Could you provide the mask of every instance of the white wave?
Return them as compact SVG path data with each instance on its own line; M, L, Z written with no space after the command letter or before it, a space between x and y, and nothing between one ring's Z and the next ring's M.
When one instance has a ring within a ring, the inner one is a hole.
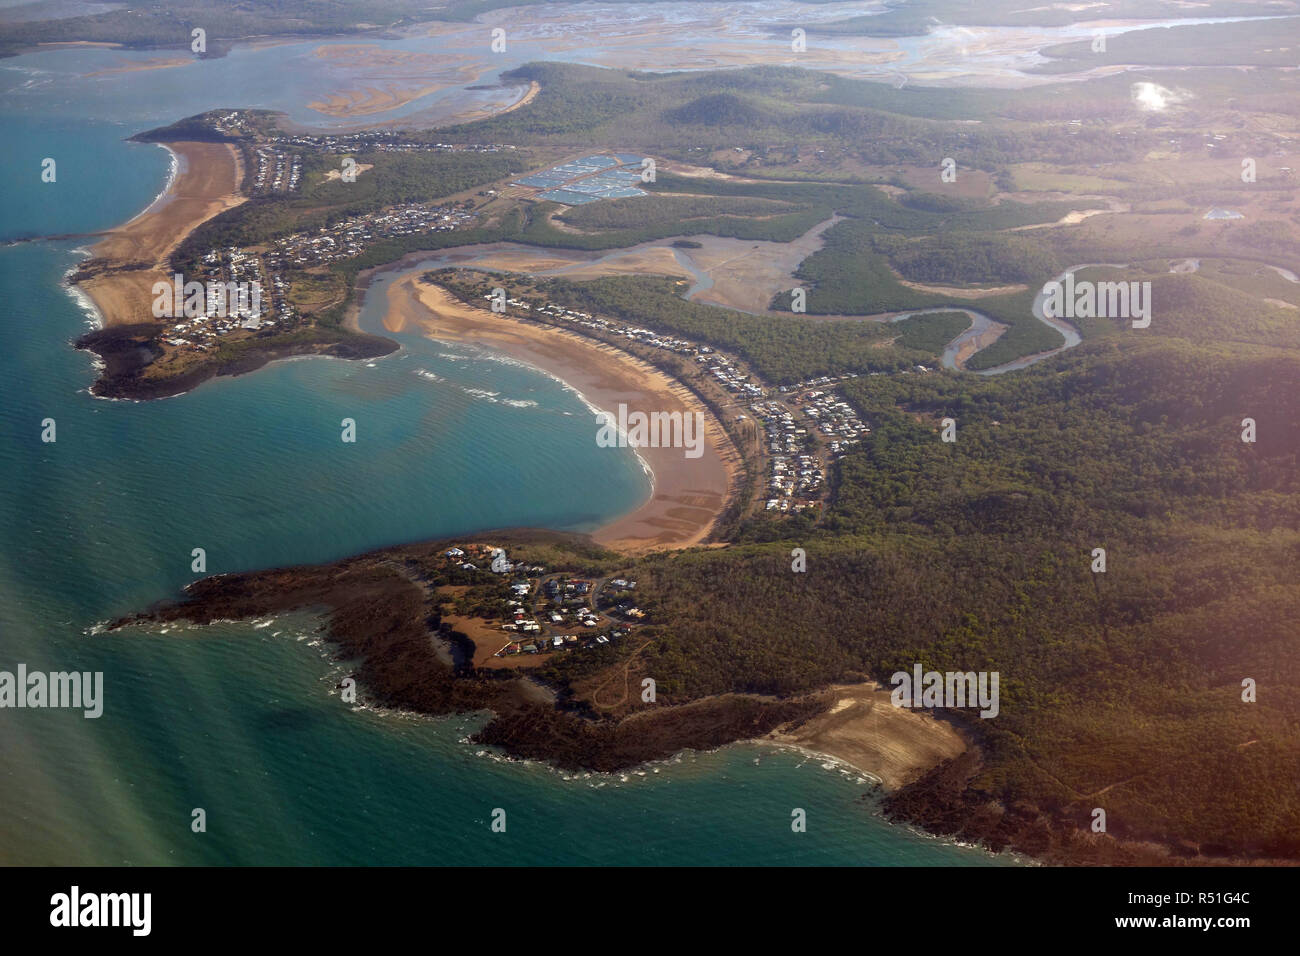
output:
M98 330L104 327L103 316L90 296L70 281L73 274L77 271L77 267L72 267L65 271L62 286L81 311L85 319L86 326L92 330ZM88 258L91 254L89 249L79 248L74 251Z
M178 176L180 167L180 156L164 143L153 144L165 149L169 156L169 165L167 177L162 188L146 208L133 219L152 210L168 196Z

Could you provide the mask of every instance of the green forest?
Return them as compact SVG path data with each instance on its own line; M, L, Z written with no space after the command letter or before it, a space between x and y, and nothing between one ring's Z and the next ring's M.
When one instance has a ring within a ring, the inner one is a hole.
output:
M1083 345L1039 372L986 379L949 375L869 377L847 383L843 390L873 425L873 437L841 463L836 502L825 523L773 541L771 524L757 521L731 548L646 558L636 564L641 606L664 624L637 663L674 702L735 689L788 695L837 681L886 677L896 669L997 670L1003 675L1000 717L966 722L983 747L984 765L973 786L1009 807L1022 801L1085 827L1092 806L1106 806L1113 833L1137 838L1186 839L1223 852L1300 853L1300 796L1292 785L1300 774L1300 638L1292 624L1300 608L1292 573L1300 554L1300 394L1285 383L1300 381L1300 358L1275 349L1238 350L1151 340L1141 345ZM955 443L940 442L938 420L949 415L958 423ZM790 548L808 550L808 572L791 573ZM1258 443L1241 441L1241 418L1257 419ZM1258 682L1259 703L1241 701L1242 678ZM1106 549L1106 572L1091 571L1093 548Z

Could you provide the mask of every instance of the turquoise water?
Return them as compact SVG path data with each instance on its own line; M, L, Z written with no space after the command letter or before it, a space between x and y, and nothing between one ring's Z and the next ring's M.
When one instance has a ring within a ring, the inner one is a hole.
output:
M159 633L94 634L95 623L175 595L190 580L190 549L206 548L209 573L323 560L401 541L521 524L585 530L636 507L648 489L634 455L597 457L586 407L559 382L486 351L402 336L403 351L373 363L295 360L156 403L109 402L90 398L91 356L71 349L88 316L60 282L80 257L77 241L27 243L0 249L0 379L5 383L0 453L0 669L104 671L104 716L89 721L73 710L0 710L0 862L28 864L390 864L701 863L983 864L1005 862L884 824L862 800L865 781L794 753L749 744L680 758L624 775L564 776L544 766L506 761L464 740L483 717L430 720L349 708L330 693L339 671L323 652L312 615ZM3 192L5 235L100 229L123 221L150 203L166 179L164 151L121 142L125 134L207 108L212 83L166 94L171 115L155 116L154 88L89 96L76 70L65 70L29 96L5 97L0 161L32 179L30 188ZM60 161L57 186L39 184L39 156ZM45 53L6 62L11 78L57 55ZM339 442L339 422L349 416L359 423L356 445ZM792 834L788 821L795 806L808 811L808 833ZM508 832L493 835L487 822L496 806L507 810ZM44 418L57 420L57 443L38 440ZM190 832L192 809L207 811L207 833Z

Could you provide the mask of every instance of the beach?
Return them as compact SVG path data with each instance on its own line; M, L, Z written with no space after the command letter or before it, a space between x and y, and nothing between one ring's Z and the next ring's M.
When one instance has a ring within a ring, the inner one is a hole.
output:
M157 321L152 312L152 287L156 281L172 281L168 260L175 247L198 225L245 201L239 190L243 175L240 152L229 143L181 142L166 145L176 158L176 173L161 196L142 213L111 231L91 248L91 257L80 268L74 280L94 303L105 327Z
M929 714L892 706L890 689L874 683L850 685L834 685L822 693L834 701L829 708L792 729L779 728L761 740L792 747L839 761L879 781L886 789L895 790L914 780L941 761L959 756L968 745L951 725Z
M523 322L467 305L440 287L422 283L413 274L390 284L384 326L390 332L418 331L441 341L472 343L488 347L547 372L579 392L590 406L615 413L621 403L630 411L703 413L705 440L702 456L687 459L682 448L641 448L636 451L653 477L652 495L637 510L599 529L592 536L601 544L626 553L690 547L704 542L727 502L740 472L741 458L715 417L697 397L669 375L624 351L565 330ZM592 434L595 441L597 426L593 417Z

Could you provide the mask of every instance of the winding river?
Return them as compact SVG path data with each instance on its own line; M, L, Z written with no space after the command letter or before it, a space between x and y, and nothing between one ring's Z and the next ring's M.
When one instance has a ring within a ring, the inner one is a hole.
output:
M693 281L682 297L691 301L714 287L714 277L690 255L693 250L671 245L681 237L671 237L601 253L541 248L508 241L461 246L434 254L418 254L407 258L397 268L403 274L439 268L463 268L502 273L515 272L544 277L562 277L578 273L586 277L598 272L611 275L643 274L654 269L644 267L644 255L653 250L667 250L680 268ZM1054 348L1022 357L985 370L967 370L968 359L992 343L1006 326L981 311L957 305L934 306L895 314L842 316L847 321L898 322L916 316L954 312L968 315L971 324L944 347L941 358L942 367L986 376L1024 369L1076 346L1082 341L1078 328L1066 320L1045 314L1045 295L1041 288L1032 304L1033 317L1061 333L1062 344ZM1082 263L1063 270L1053 281L1064 282L1067 275L1089 268L1124 266L1118 263ZM383 334L372 318L365 330ZM715 237L695 235L694 240L708 244ZM782 246L787 244L757 242L751 246Z

